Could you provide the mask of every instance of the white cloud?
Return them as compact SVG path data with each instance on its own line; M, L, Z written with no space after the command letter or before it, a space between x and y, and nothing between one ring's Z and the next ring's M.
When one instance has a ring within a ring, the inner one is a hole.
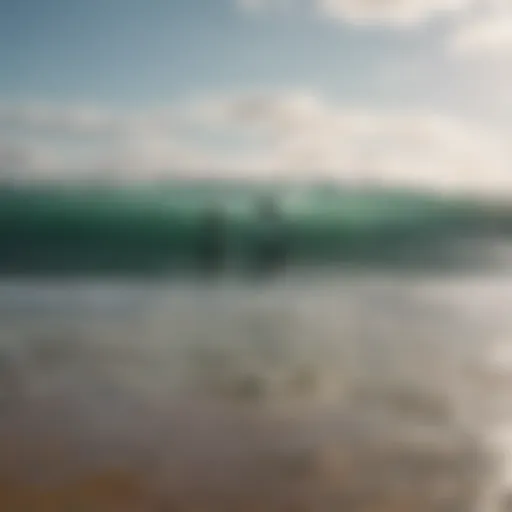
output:
M506 147L501 138L466 122L427 112L370 111L362 109L349 109L329 104L318 97L297 92L288 94L242 96L210 102L205 109L205 122L231 126L232 130L265 131L269 142L265 150L266 161L276 174L298 176L325 176L348 180L372 180L377 182L466 189L498 188L512 185L512 177L509 173Z
M98 109L99 116L84 123L58 123L61 136L56 136L53 116L34 115L27 106L22 115L0 115L0 133L17 124L17 131L4 138L0 150L0 171L3 176L23 178L100 176L121 179L151 178L166 175L300 178L313 179L325 177L351 182L368 181L383 184L420 186L445 190L499 193L512 193L511 155L502 137L479 126L461 120L427 111L414 112L374 110L341 107L306 91L280 91L209 98L189 103L187 107L162 109L153 113L143 112L122 115ZM127 120L134 130L113 122L105 132L106 124L95 119L111 119L119 117ZM77 107L53 106L56 110L76 120ZM45 122L55 130L52 137L46 137ZM37 118L38 133L31 131ZM102 137L90 137L95 129Z
M315 0L316 9L322 14L333 18L337 18L357 23L381 23L404 24L416 24L435 16L449 14L466 9L472 5L473 0Z
M19 129L37 134L52 135L65 135L70 137L99 136L115 137L121 134L136 133L140 131L155 130L166 130L171 129L176 116L172 109L163 109L131 112L127 111L117 111L104 107L92 105L68 104L54 104L43 102L23 102L15 104L0 103L0 129L13 131Z
M0 169L2 177L14 177L14 174L20 170L29 169L32 171L36 171L41 168L44 168L48 159L47 152L35 146L27 144L11 142L9 143L3 142L0 146Z
M507 15L501 16L493 15L482 18L478 18L461 25L455 32L450 40L451 48L456 54L467 56L477 56L491 53L512 55L512 15Z
M310 14L314 14L323 18L363 26L385 26L389 28L408 27L415 27L432 19L442 17L447 18L452 22L445 26L449 49L453 54L460 56L491 54L512 53L512 5L509 0L236 0L240 7L249 12L255 12L305 8Z
M40 102L30 102L32 103L0 104L0 122L4 127L8 124L15 129L19 127L36 131L43 130L47 133L57 131L71 134L76 133L83 134L89 132L93 133L104 132L112 129L116 121L115 116L108 112L99 108L75 105L69 106L52 105Z
M437 16L452 14L466 10L479 3L486 3L491 0L238 0L238 4L243 8L249 11L260 11L266 9L274 9L278 7L286 7L290 8L304 6L322 16L354 23L365 24L413 25Z
M234 126L245 129L263 129L271 132L276 130L280 131L289 128L293 128L296 124L313 123L320 118L325 121L326 113L324 109L329 107L323 103L319 97L304 91L284 91L280 93L272 92L252 93L235 95L221 96L196 102L190 106L187 114L199 124L205 124L211 126L233 127Z

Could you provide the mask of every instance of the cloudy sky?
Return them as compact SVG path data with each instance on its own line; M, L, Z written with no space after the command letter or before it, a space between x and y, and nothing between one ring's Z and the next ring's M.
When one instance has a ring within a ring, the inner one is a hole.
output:
M508 142L512 134L512 2L505 0L5 0L0 3L0 173L4 180L95 177L126 180L173 176L216 176L320 178L419 186L447 190L468 190L483 193L512 193L512 151Z

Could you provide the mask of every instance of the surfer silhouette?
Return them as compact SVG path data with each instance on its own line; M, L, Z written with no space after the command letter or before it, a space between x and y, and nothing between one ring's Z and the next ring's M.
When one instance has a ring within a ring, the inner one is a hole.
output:
M201 226L199 232L199 243L198 252L201 268L206 272L211 273L220 270L223 265L226 254L226 245L225 228L226 222L224 214L218 206L212 205L205 211L201 220Z
M266 272L271 272L280 268L285 264L286 252L282 229L282 217L275 201L271 198L264 198L258 206L258 221L260 229L257 244L257 250L256 259L259 270Z

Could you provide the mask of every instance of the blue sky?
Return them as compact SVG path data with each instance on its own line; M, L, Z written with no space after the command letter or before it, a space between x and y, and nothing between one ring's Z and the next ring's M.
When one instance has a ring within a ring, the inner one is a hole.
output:
M373 74L380 71L386 60L392 63L399 52L403 58L412 58L428 44L424 34L409 31L396 35L372 29L361 32L351 27L328 22L314 23L300 11L287 16L249 16L238 8L233 0L91 0L87 2L63 0L21 0L2 3L0 14L0 57L6 69L2 83L3 93L17 97L41 95L59 100L81 98L130 104L167 101L171 98L218 89L263 86L307 86L319 88L339 97L369 98L378 91L371 79Z
M384 0L380 3L342 0L6 0L0 3L0 169L8 178L46 176L73 177L110 171L112 175L145 178L166 174L217 174L225 172L250 176L324 176L354 179L361 168L370 178L442 186L446 172L457 173L448 182L479 182L465 177L465 168L492 163L495 183L508 177L505 149L511 103L512 72L508 72L512 47L512 18L505 5L495 0ZM248 106L259 113L240 116Z

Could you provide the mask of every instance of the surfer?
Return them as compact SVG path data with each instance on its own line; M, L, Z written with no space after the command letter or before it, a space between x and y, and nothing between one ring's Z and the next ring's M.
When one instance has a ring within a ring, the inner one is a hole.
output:
M261 201L258 208L260 231L257 243L258 244L256 257L258 268L264 271L274 271L283 266L285 262L286 252L282 230L281 215L275 202L270 198L266 198Z
M201 227L199 231L199 256L201 268L209 273L217 271L222 267L226 255L225 230L225 219L221 209L214 205L205 211L201 223Z

